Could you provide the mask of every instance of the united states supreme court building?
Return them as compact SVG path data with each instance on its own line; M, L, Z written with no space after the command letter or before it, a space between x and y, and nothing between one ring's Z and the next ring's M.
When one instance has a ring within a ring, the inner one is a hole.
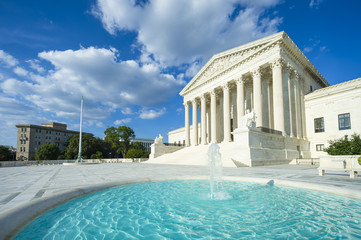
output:
M180 150L157 157L151 156L153 161L174 163L178 161L185 161L190 164L195 163L205 155L210 143L219 143L224 166L251 166L287 163L298 158L315 158L327 153L322 150L328 146L328 141L355 133L361 133L361 78L333 86L332 87L290 38L285 32L281 32L214 55L184 88L180 93L183 98L185 120L183 128L177 129L168 133L169 143L181 144L187 146Z

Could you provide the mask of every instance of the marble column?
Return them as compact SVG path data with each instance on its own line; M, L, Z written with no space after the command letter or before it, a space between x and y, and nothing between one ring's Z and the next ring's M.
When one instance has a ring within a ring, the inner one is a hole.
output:
M190 126L189 109L189 104L190 103L186 102L183 104L185 108L185 142L186 146L189 146L190 144Z
M194 100L192 100L192 111L193 122L192 120L193 127L193 131L192 144L193 146L197 146L198 144L198 109L197 102L194 98Z
M211 141L212 143L216 143L217 141L217 123L216 118L217 120L216 111L216 93L215 89L213 89L210 94L211 96Z
M262 81L262 86L264 95L262 100L263 108L262 107L263 115L263 122L262 126L266 127L267 128L271 128L270 121L270 110L271 112L270 103L270 90L269 86L270 82L269 76L265 76L263 80Z
M274 118L273 101L273 93L272 82L270 79L268 82L268 105L269 113L268 111L269 117L269 128L274 129Z
M263 119L262 104L262 96L261 77L261 69L259 66L258 68L251 72L252 73L253 81L253 90L254 106L254 110L256 114L256 125L257 127L262 126Z
M203 145L207 144L207 139L206 118L206 96L203 94L201 97L201 142Z
M244 86L244 80L242 76L236 81L237 85L237 104L236 102L237 108L237 127L239 128L241 125L242 117L244 116L245 112L245 105Z
M284 113L284 109L283 88L283 81L282 68L283 60L281 58L274 60L271 64L272 68L273 84L273 98L274 120L274 128L279 131L281 131L284 136L285 134L285 128Z
M296 137L299 138L300 138L301 133L300 130L300 115L299 92L299 75L295 70L294 77L294 81L295 79L294 86L294 93L295 111L295 127Z
M223 107L224 131L224 137L223 141L226 142L230 142L231 140L231 135L230 110L230 96L229 92L230 88L228 83L223 86Z
M287 80L288 88L288 92L289 110L289 117L290 133L290 137L294 137L293 132L293 113L292 96L292 83L291 79L292 69L290 66L287 66L288 76Z
M300 94L301 110L300 108L301 112L301 121L302 131L302 135L303 139L306 139L306 127L305 122L306 124L305 117L305 113L304 96L303 80L304 81L302 78L301 83Z

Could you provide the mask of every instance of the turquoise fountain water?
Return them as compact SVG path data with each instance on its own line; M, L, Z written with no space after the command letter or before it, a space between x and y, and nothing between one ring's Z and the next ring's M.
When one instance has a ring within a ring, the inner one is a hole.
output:
M34 221L18 235L15 239L322 239L361 239L361 201L324 193L300 189L245 182L223 181L223 190L228 192L232 198L221 200L210 200L209 195L209 181L200 181L187 180L183 181L171 181L153 182L123 186L107 190L79 198L57 207L41 216Z
M128 185L110 189L79 198L57 207L34 220L23 231L19 233L16 239L190 239L361 239L361 201L334 195L301 189L275 186L271 184L263 184L229 181L222 181L222 163L218 145L212 144L209 149L208 154L210 177L209 181L204 180L164 181Z

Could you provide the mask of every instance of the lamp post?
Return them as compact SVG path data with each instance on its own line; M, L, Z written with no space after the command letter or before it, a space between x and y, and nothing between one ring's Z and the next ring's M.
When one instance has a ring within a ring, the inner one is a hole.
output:
M82 136L82 121L83 105L83 97L82 95L81 102L81 106L80 121L80 128L79 143L79 148L78 157L76 161L77 162L78 162L82 163L83 161L82 157L81 156L81 152Z

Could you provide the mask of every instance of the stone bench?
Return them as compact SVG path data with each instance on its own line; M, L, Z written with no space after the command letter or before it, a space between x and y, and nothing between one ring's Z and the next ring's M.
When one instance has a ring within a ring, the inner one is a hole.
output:
M320 167L318 168L319 174L319 176L324 176L325 172L325 171L338 172L348 172L350 176L350 178L356 178L358 174L358 170L359 171L361 170L354 169L338 168L330 168Z

